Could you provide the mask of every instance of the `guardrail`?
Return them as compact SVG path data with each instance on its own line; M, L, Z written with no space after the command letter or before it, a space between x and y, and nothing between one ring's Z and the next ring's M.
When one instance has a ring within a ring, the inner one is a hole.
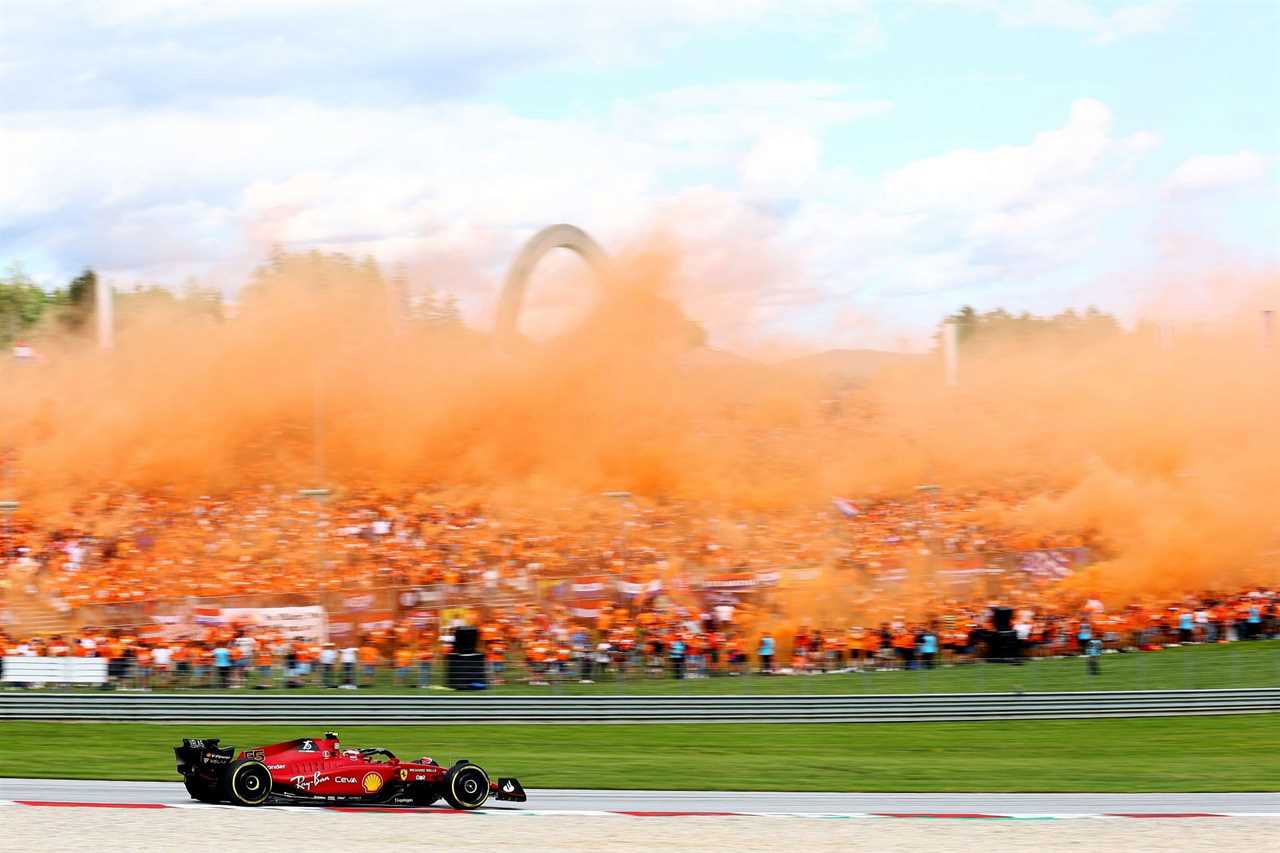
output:
M0 695L0 720L290 723L320 725L486 723L622 723L745 722L759 723L955 721L1212 715L1280 712L1280 689L1263 689L1124 692L841 696L825 695L755 696L556 697L428 696L362 695L340 696L288 695L230 696L212 695L19 693Z

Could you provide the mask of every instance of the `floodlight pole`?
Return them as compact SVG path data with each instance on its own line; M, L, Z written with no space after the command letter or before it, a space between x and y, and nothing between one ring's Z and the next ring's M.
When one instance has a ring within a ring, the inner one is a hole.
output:
M947 387L954 388L958 386L958 329L955 322L948 320L943 324L942 335L942 341L945 383Z
M20 505L20 501L16 500L4 500L0 502L0 512L3 512L5 520L5 545L6 565L12 562L13 554L13 550L11 534L11 520L13 513L19 509Z
M603 491L602 497L618 501L621 507L621 538L624 566L629 566L629 554L626 509L626 502L632 498L632 492L624 490Z
M320 540L322 533L320 528L323 517L323 508L326 498L331 494L331 490L327 488L306 488L298 490L299 496L314 499L316 506L317 517L315 526L317 541L317 559L320 576L327 575L326 569L325 550Z
M111 350L113 346L114 319L113 314L113 289L104 276L98 275L96 279L94 305L96 317L98 343L100 350L107 351Z

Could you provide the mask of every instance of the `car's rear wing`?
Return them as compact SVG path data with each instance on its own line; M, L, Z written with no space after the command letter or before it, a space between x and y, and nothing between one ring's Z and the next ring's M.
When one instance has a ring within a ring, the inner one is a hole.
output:
M235 747L219 747L219 738L209 738L205 739L184 739L182 745L174 749L177 760L177 771L185 776L204 770L214 770L230 763L235 755Z

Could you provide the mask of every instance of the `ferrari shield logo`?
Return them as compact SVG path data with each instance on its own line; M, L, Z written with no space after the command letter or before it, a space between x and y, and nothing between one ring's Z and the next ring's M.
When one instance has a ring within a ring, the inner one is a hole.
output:
M402 782L407 781L408 773L407 769L403 768L399 770L399 777Z
M370 772L365 775L362 780L362 787L366 792L371 794L376 792L383 786L383 779L378 773Z

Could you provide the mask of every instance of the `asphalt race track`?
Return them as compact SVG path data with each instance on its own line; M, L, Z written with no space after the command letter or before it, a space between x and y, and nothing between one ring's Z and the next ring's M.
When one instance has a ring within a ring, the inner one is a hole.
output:
M609 812L656 814L740 814L957 816L1214 815L1280 816L1280 793L1028 794L977 793L923 794L625 791L534 789L525 804L491 802L484 810L574 814ZM187 805L192 803L180 782L139 782L2 778L0 782L0 800L17 802Z

